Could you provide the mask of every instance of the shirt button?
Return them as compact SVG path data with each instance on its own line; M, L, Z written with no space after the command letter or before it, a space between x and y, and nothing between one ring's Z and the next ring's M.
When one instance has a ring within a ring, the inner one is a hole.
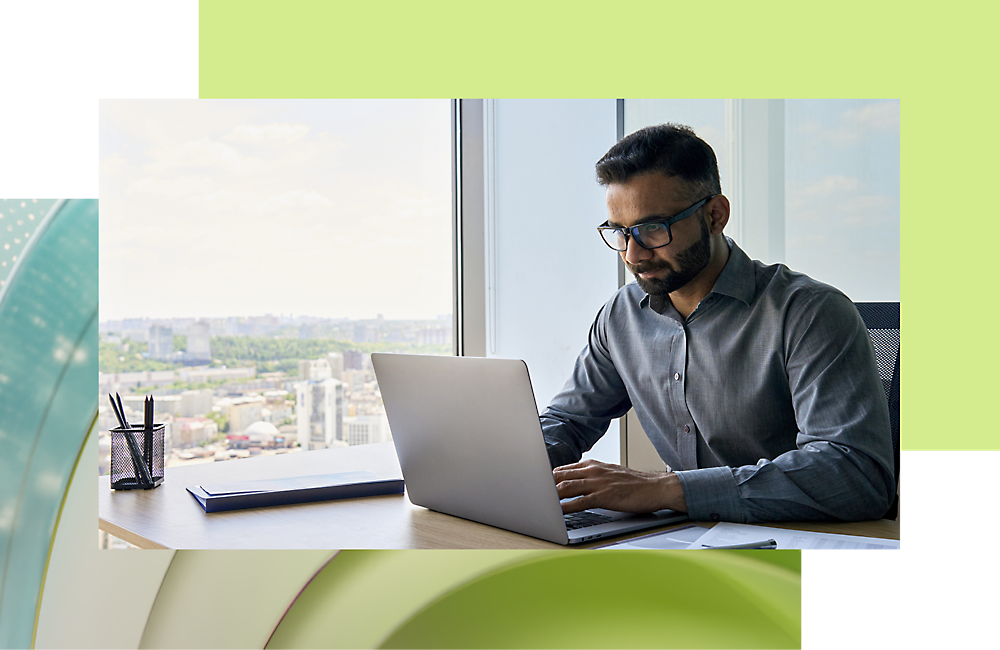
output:
M709 518L711 521L716 522L720 521L721 517L718 513L712 513Z
M684 433L688 433L690 432L690 428L689 425L684 425L683 429Z
M681 378L681 374L679 373L675 373L674 375L674 379L678 382Z

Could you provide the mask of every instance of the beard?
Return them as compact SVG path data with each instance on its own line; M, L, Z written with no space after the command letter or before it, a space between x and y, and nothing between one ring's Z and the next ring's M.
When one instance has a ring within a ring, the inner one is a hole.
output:
M701 238L676 256L676 267L664 260L651 260L639 265L626 265L636 278L637 283L643 291L652 296L665 296L683 287L693 280L698 274L708 266L711 257L710 242L710 233L704 220L699 216L698 220L701 227ZM659 278L644 279L639 277L640 273L660 270L667 269L667 274Z

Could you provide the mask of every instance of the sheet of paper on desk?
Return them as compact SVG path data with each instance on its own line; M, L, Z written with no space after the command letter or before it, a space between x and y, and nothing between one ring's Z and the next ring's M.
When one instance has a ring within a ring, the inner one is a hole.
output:
M696 525L689 525L681 528L643 536L599 547L603 549L655 549L659 550L670 549L685 549L690 548L692 543L704 535L708 528Z
M208 495L220 495L261 492L284 491L325 487L329 486L381 480L378 476L368 471L355 471L331 474L294 477L284 477L276 479L261 479L200 486Z
M708 546L724 546L756 542L772 539L776 540L778 549L899 549L899 541L895 540L847 535L811 532L742 524L720 523L706 532L703 536L690 545L690 548L699 549Z

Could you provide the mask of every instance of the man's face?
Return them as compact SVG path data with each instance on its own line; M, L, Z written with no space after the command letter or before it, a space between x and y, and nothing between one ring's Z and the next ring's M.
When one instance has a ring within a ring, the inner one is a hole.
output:
M711 254L710 233L702 214L704 205L695 215L671 225L672 242L666 246L650 250L642 248L630 236L627 249L621 253L627 268L632 272L641 288L650 295L665 295L682 288L694 279L709 263ZM673 216L690 206L695 201L703 197L691 197L682 180L656 172L635 177L624 183L615 183L608 186L606 198L610 225L629 227L645 221Z

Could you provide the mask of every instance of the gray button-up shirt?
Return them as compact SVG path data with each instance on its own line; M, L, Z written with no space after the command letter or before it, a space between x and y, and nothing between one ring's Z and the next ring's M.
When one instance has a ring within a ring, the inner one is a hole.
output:
M730 240L730 258L711 292L685 320L666 299L651 298L634 283L621 288L600 310L571 377L540 418L553 467L577 461L606 431L610 422L632 408L659 455L680 479L691 519L743 522L820 519L864 520L882 517L895 494L894 463L887 403L867 330L853 303L842 292L780 265L767 266L750 258Z

